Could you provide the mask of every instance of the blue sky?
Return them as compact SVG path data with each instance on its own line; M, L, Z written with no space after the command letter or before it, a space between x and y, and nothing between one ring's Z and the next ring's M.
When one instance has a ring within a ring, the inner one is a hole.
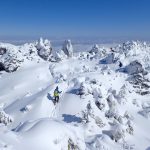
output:
M0 0L0 38L15 37L37 37L41 36L46 37L75 37L79 36L88 37L129 37L150 38L150 0Z

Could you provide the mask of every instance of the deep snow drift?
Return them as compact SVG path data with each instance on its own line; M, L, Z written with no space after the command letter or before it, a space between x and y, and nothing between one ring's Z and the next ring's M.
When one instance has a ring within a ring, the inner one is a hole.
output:
M94 45L89 52L73 52L73 46L70 40L65 41L61 49L54 51L50 41L41 39L37 42L19 46L3 43L0 44L0 132L0 150L25 150L29 149L36 150L125 150L150 150L150 102L149 98L150 90L150 45L140 42L129 42L109 48L101 47L98 45ZM54 105L53 100L53 92L57 85L62 92L60 95L60 100L58 104Z

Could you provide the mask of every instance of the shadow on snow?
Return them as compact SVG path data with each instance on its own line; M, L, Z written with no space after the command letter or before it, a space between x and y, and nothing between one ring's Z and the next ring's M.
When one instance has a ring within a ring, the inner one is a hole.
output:
M74 115L64 114L61 116L65 119L62 120L65 121L67 123L75 122L79 123L83 120L81 118Z

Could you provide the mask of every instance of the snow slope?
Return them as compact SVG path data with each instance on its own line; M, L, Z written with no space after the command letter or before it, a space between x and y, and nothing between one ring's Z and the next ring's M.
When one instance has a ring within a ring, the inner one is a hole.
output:
M149 84L150 80L149 71L149 45L143 44L139 42L130 42L113 48L115 52L111 52L108 48L101 48L96 53L80 52L74 53L71 58L65 58L58 62L40 61L38 64L36 59L31 62L27 62L20 67L20 69L12 73L1 72L0 77L0 110L3 110L6 114L1 117L0 130L0 149L5 150L25 150L29 149L38 150L67 150L71 149L82 150L122 150L127 149L142 150L146 150L150 149L150 106L149 93L143 94L141 93L149 90ZM134 60L139 61L143 70L147 72L146 74L136 71L134 75L129 72L126 72L126 67L140 68L134 65L127 66ZM55 105L53 103L53 92L57 85L61 91L59 104ZM79 91L81 87L84 92L82 96L79 95ZM88 114L88 123L87 121L83 114ZM119 67L119 62L123 63L123 67ZM4 119L8 122L6 127L4 124ZM9 116L12 117L12 122L8 120ZM111 62L109 57L113 53L114 57L111 57ZM136 82L133 82L136 76ZM88 107L90 103L90 110Z

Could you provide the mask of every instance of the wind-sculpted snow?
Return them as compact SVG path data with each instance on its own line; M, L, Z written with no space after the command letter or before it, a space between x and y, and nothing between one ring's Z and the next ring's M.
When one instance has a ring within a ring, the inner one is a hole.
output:
M85 149L84 137L80 135L80 130L76 130L64 123L57 120L53 120L48 118L44 118L42 119L36 120L34 121L26 122L19 127L16 132L18 132L20 136L23 136L22 143L20 146L21 148L22 146L26 149L30 149L31 147L34 149L38 149L38 150L43 148L46 150L52 149L54 150L61 149L66 150L68 149L69 139L71 139L73 144L79 149ZM36 140L36 145L33 145L33 144Z
M36 46L39 56L45 60L51 59L50 58L52 51L52 47L50 41L46 40L48 39L44 40L41 38L40 39L37 43Z
M27 44L20 46L16 46L8 44L0 44L0 54L1 70L7 68L11 63L15 69L15 64L9 60L22 61L16 64L19 69L12 73L7 73L3 71L0 74L0 149L13 150L25 150L29 149L44 150L124 150L147 150L150 146L150 102L149 98L150 90L150 73L149 69L150 59L150 48L148 44L140 42L128 42L111 48L111 49L96 45L89 51L73 53L73 46L70 41L66 41L63 50L59 49L55 52L51 50L52 46L48 40L41 40L37 43ZM54 105L54 91L57 85L61 91L59 102Z
M64 52L68 57L72 57L73 53L73 47L71 43L71 40L66 40L63 45L63 48L62 49Z

